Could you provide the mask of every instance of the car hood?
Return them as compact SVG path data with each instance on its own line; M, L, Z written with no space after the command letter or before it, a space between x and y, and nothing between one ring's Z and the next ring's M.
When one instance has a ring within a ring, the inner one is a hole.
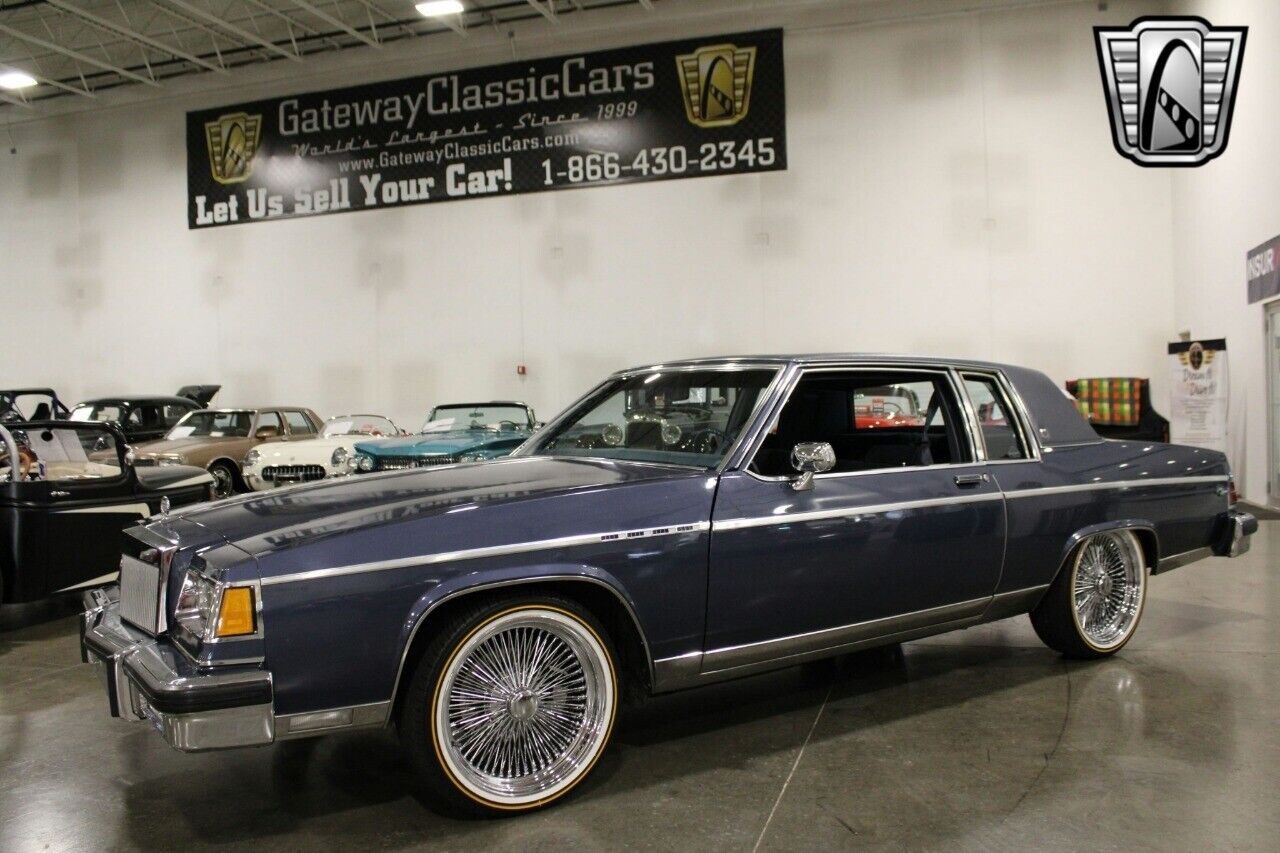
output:
M476 514L467 510L506 505L561 494L605 489L660 479L702 477L706 472L687 468L588 458L523 457L426 469L415 469L327 480L222 500L173 515L212 531L253 556L303 543L310 545L349 532L450 513L465 515L470 525Z
M368 439L364 436L343 435L334 437L264 443L257 446L257 450L264 463L284 463L322 459L327 462L337 447L344 447L351 449L356 441Z
M517 430L502 432L471 430L457 430L453 431L423 434L387 439L357 442L356 449L360 452L375 456L455 454L484 447L492 443L527 438L531 433L527 430Z

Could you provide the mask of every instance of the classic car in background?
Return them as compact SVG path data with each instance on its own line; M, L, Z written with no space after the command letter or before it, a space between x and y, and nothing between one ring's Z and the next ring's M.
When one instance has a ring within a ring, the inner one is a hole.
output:
M0 604L38 600L53 593L113 580L119 570L121 530L169 506L178 507L210 498L213 480L207 472L195 468L135 469L130 463L123 435L115 425L44 421L0 424Z
M882 387L861 390L853 402L857 428L920 426L925 425L926 415L921 409L918 398L910 389L901 387Z
M360 473L422 467L470 461L481 461L505 456L521 445L537 426L535 413L524 402L494 401L483 403L450 404L434 407L419 434L356 444L354 469Z
M96 398L79 403L71 411L67 419L74 421L89 421L114 423L121 428L130 444L161 438L189 412L206 408L221 387L216 385L199 386L183 386L175 396L132 396Z
M243 480L253 490L266 490L280 485L317 480L350 474L354 469L354 448L357 441L385 437L396 437L405 434L390 419L379 415L344 415L329 419L323 426L320 436L314 439L267 443L250 450L245 456L242 467Z
M627 370L606 379L504 460L319 482L171 513L127 532L119 602L96 590L84 618L83 656L104 666L111 713L153 725L171 746L190 751L252 745L394 723L417 772L444 805L462 811L507 815L551 804L584 780L609 742L620 695L671 691L1027 613L1043 642L1071 658L1113 655L1134 635L1151 575L1215 554L1233 556L1247 549L1257 521L1233 507L1226 456L1196 447L1101 441L1061 391L1041 372L967 360L826 356L697 360ZM857 401L886 388L907 388L929 416L925 425L859 427Z
M250 490L241 475L241 462L251 449L265 442L310 439L317 436L323 423L313 411L299 407L274 407L192 411L168 431L163 439L137 445L134 449L136 464L142 466L193 465L207 469L214 479L216 498Z
M69 410L60 400L54 390L49 388L25 388L19 389L0 390L0 423L10 423L66 419L69 415Z

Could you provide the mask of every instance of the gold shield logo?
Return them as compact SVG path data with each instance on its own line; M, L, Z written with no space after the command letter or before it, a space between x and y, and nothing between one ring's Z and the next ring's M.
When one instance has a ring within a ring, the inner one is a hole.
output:
M676 57L688 120L696 126L708 128L734 125L743 119L748 112L756 55L756 47L740 48L730 43L701 47L693 53Z
M1198 372L1204 367L1212 363L1216 354L1214 349L1205 349L1200 342L1193 342L1187 351L1178 353L1179 362L1185 367L1189 366L1191 370Z
M245 181L252 173L253 159L259 143L262 118L261 114L252 116L242 112L222 116L205 124L208 151L212 176L220 184L230 184Z

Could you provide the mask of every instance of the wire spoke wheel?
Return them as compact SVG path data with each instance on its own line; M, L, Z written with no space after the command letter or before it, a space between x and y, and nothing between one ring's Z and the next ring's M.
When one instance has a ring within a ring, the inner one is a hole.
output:
M1083 545L1073 567L1071 594L1075 623L1083 638L1094 648L1104 651L1122 644L1132 631L1141 612L1144 594L1145 572L1141 557L1131 534L1114 532L1095 535Z
M433 733L441 758L455 782L473 797L498 806L515 807L542 802L574 784L590 769L608 736L614 713L615 691L612 664L598 636L570 613L549 607L530 606L504 613L482 624L461 643L445 667L436 692Z

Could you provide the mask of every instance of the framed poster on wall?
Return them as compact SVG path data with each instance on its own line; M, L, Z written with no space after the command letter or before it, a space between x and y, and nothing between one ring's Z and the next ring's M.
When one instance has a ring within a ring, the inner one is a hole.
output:
M1172 395L1170 419L1170 438L1173 443L1197 446L1227 452L1227 422L1229 395L1227 348L1225 339L1172 342L1167 348L1170 358Z

